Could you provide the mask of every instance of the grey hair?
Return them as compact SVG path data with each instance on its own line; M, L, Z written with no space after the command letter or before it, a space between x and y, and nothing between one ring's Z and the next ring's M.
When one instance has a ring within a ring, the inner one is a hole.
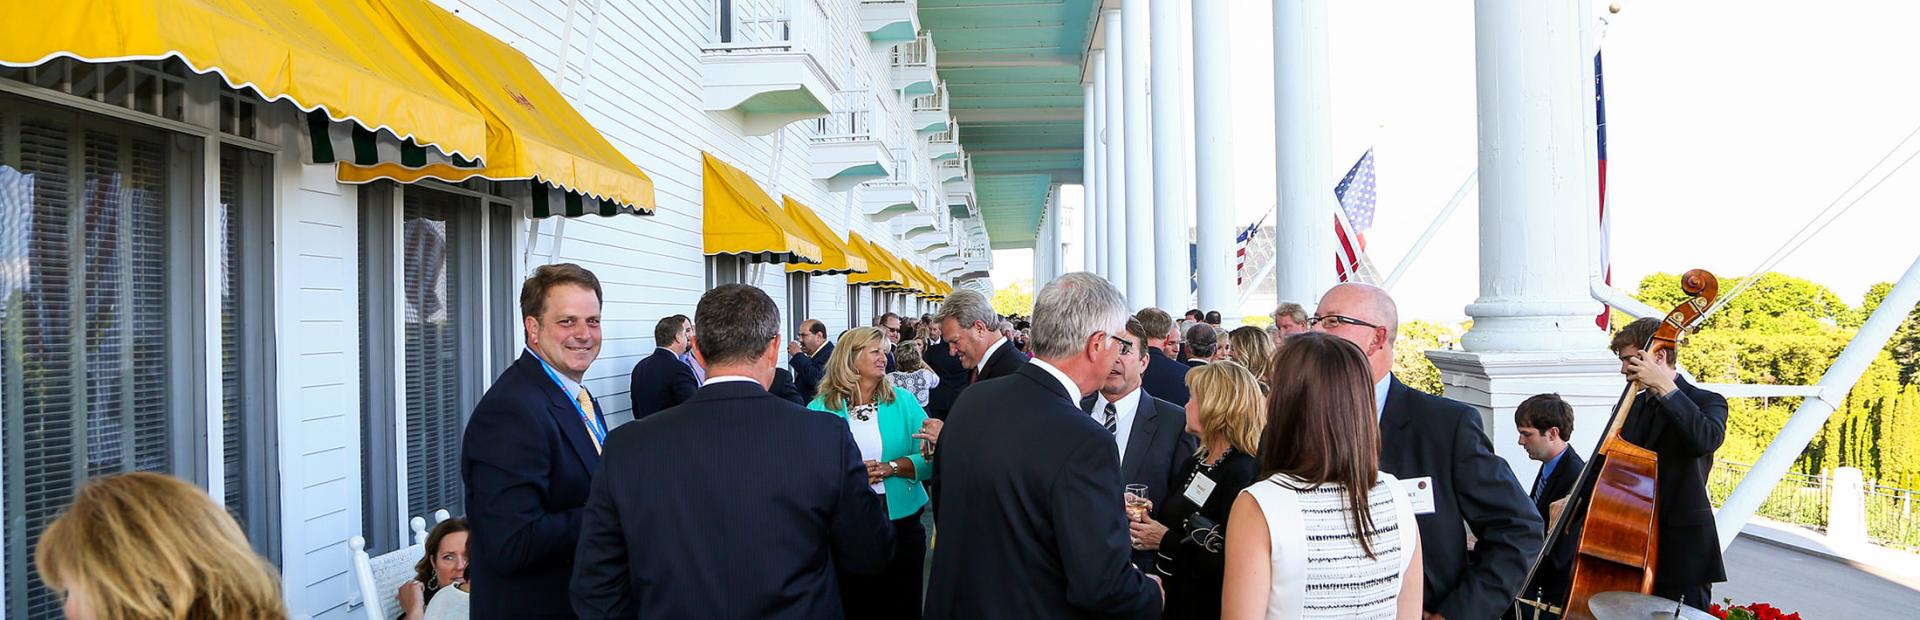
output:
M695 323L698 327L694 344L709 366L751 362L765 351L767 343L779 337L780 317L778 307L762 289L741 284L726 284L707 291L700 299L696 307Z
M1305 325L1307 314L1304 309L1300 304L1293 302L1281 302L1270 316L1277 322L1278 318L1282 316L1290 317L1297 324Z
M1044 287L1035 298L1030 348L1034 356L1041 359L1058 359L1077 353L1089 337L1096 333L1117 335L1123 330L1131 311L1123 295L1108 280L1087 272L1077 272L1058 277Z
M955 319L961 329L967 329L977 321L990 330L998 330L1001 319L984 295L971 289L960 289L951 294L933 317L936 326L949 318Z

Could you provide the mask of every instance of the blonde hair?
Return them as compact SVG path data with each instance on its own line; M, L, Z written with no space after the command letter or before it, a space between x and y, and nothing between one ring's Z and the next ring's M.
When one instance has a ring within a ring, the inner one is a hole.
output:
M1271 337L1261 328L1250 326L1244 326L1233 330L1228 334L1233 357L1244 365L1263 386L1271 366L1273 355L1273 345Z
M890 344L882 330L874 327L859 327L844 331L826 365L824 375L818 387L819 397L828 409L841 410L850 407L853 395L859 390L859 373L853 368L860 353L873 346L886 346ZM873 403L891 403L894 397L890 380L883 375L873 396Z
M62 595L77 589L95 617L107 620L213 618L247 618L282 620L287 617L275 569L254 553L236 521L200 489L178 479L154 473L136 472L102 476L84 483L65 512L47 528L38 543L34 561L43 583Z
M895 349L896 366L900 372L914 372L925 367L922 351L925 345L921 340L902 341Z
M1246 367L1234 361L1223 361L1196 367L1187 373L1185 380L1198 411L1201 430L1201 450L1216 439L1224 438L1235 449L1245 454L1257 454L1265 419L1262 390Z

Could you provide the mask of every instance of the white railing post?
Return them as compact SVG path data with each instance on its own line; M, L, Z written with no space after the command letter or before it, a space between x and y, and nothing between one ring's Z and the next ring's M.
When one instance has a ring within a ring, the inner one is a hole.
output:
M1715 515L1721 547L1725 551L1771 490L1803 452L1831 415L1844 401L1846 395L1920 300L1920 257L1917 257L1822 377L1819 384L1823 389L1818 397L1806 398Z

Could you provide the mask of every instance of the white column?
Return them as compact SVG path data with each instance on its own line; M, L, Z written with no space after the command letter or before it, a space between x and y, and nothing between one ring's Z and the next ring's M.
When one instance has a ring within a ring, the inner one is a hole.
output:
M1315 301L1338 280L1334 270L1333 210L1336 206L1332 191L1338 180L1329 164L1331 121L1326 6L1326 0L1275 0L1273 11L1275 95L1275 133L1277 176L1277 210L1275 215L1277 298L1285 300ZM1206 23L1196 17L1196 25Z
M1542 392L1557 392L1575 408L1573 446L1590 455L1624 386L1615 360L1606 348L1608 337L1594 322L1597 310L1588 288L1589 234L1597 222L1597 158L1594 129L1592 15L1589 2L1517 2L1510 0L1475 0L1475 31L1480 193L1479 298L1465 310L1475 320L1459 351L1432 351L1427 354L1445 378L1447 396L1478 407L1495 449L1514 469L1518 480L1530 480L1539 467L1517 447L1512 412L1523 399Z
M1097 221L1095 217L1096 196L1100 188L1100 165L1097 157L1101 144L1096 113L1099 100L1100 53L1096 51L1089 56L1089 80L1083 86L1083 151L1082 198L1080 224L1083 241L1080 250L1082 271L1097 272L1097 249L1098 237L1096 230Z
M1109 189L1108 157L1111 152L1108 146L1108 126L1106 53L1103 49L1094 51L1091 68L1091 98L1088 105L1094 109L1094 148L1090 154L1093 159L1094 179L1088 191L1093 207L1085 225L1091 236L1089 259L1085 271L1105 276L1109 274L1107 261L1109 237L1107 230L1111 197Z
M1153 51L1149 38L1149 6L1145 0L1128 0L1122 3L1122 34L1124 119L1127 141L1125 153L1126 213L1125 259L1127 284L1124 289L1133 307L1140 307L1155 303L1155 252L1153 227L1156 223L1154 186L1155 160L1148 96L1149 61ZM1177 67L1169 67L1170 72L1177 74ZM1170 0L1156 0L1163 4Z
M1226 310L1238 302L1234 268L1234 211L1232 131L1231 50L1227 30L1219 27L1232 19L1228 0L1195 0L1192 7L1193 38L1194 156L1196 215L1195 233L1199 308ZM1164 308L1171 313L1184 311L1184 304Z
M1065 226L1066 216L1061 192L1064 185L1055 184L1051 189L1052 201L1050 208L1050 234L1052 249L1048 268L1051 279L1056 278L1065 273L1064 268L1067 243L1065 236L1066 232Z
M1555 351L1602 347L1607 341L1593 321L1596 310L1587 285L1589 253L1584 250L1597 217L1597 155L1595 151L1592 48L1582 35L1592 18L1587 2L1519 2L1478 0L1475 5L1477 110L1479 119L1480 297L1465 310L1475 323L1461 342L1468 351Z
M1185 150L1185 75L1180 69L1184 37L1181 31L1181 0L1153 0L1151 7L1151 49L1152 53L1151 92L1153 224L1153 300L1143 299L1136 305L1152 304L1172 312L1187 305L1190 269L1187 233L1188 193L1186 179L1188 160Z
M1129 193L1131 189L1127 182L1127 139L1131 129L1125 123L1127 105L1124 100L1123 77L1124 54L1122 36L1122 12L1116 8L1101 12L1106 50L1104 82L1105 97L1104 122L1107 144L1105 159L1105 208L1103 220L1107 238L1107 250L1105 254L1106 276L1123 294L1130 295L1126 261Z

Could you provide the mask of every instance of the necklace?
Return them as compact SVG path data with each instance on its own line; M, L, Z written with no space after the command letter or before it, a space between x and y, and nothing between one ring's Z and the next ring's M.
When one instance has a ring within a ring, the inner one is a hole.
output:
M861 405L856 405L850 408L850 414L857 420L863 422L872 420L877 411L877 406L874 402Z

